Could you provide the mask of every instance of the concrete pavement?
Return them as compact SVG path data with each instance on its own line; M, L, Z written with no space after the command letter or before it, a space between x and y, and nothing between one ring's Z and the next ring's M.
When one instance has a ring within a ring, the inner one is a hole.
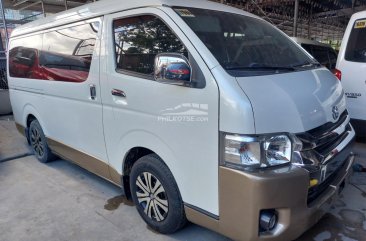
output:
M121 197L119 188L67 161L57 160L48 164L39 163L29 152L25 139L17 133L11 117L0 117L0 237L0 241L40 241L44 240L61 241L87 241L142 240L146 241L165 240L192 240L201 241L212 240L219 241L228 239L216 233L193 224L173 235L161 235L150 230L142 220L133 206ZM366 240L366 173L356 173L351 179L351 184L346 187L341 197L326 216L317 224L296 241L315 241L338 240L346 241L361 240ZM357 161L366 165L366 144L358 143L353 150L358 154ZM12 159L11 158L24 155L25 157Z
M8 115L6 116L0 116L0 162L13 159L19 157L30 155L32 154L31 150L29 147L27 142L23 136L19 134L14 124L13 117Z

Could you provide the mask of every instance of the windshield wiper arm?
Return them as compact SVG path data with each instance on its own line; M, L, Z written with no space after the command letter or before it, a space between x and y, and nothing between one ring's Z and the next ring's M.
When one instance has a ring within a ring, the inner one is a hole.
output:
M316 62L304 62L300 64L293 65L290 67L296 68L311 67L316 66L314 67L318 67L322 65L321 64Z
M229 70L247 70L249 71L254 70L252 71L269 70L278 71L282 70L295 71L295 68L292 66L255 66L251 67L247 66L234 66L232 67L227 67L224 69Z

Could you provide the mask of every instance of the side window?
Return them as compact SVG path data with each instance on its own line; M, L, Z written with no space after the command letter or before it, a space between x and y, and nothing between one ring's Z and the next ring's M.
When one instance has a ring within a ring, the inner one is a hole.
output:
M42 37L41 33L36 35L28 36L23 38L11 40L10 44L9 59L9 75L12 77L25 78L29 78L32 72L32 69L36 66L37 58L39 51L42 47Z
M9 68L10 76L14 77L36 79L72 82L84 82L88 77L92 58L98 30L99 22L94 22L57 30L53 30L45 33L17 39L11 41L9 55Z
M39 64L43 69L42 73L44 78L57 81L76 82L84 82L88 77L98 29L99 22L95 22L67 28L59 30L48 32L44 34L43 48L39 57Z
M114 20L113 25L116 56L116 65L118 70L124 70L153 76L154 66L154 62L155 56L159 53L181 53L187 56L188 54L186 48L165 23L157 17L149 15L140 16Z
M313 49L313 56L319 63L328 68L329 68L329 62L328 51L326 47L319 46L315 46L314 44Z
M345 59L349 61L355 62L366 63L366 40L365 42L366 36L366 19L358 19L360 20L356 20L354 24L349 37L345 55Z

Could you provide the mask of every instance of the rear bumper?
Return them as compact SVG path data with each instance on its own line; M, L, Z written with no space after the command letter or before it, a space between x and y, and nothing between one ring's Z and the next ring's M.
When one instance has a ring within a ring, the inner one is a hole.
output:
M289 166L274 170L269 170L254 174L247 173L223 167L219 167L220 203L220 215L218 220L202 216L196 211L186 207L186 213L189 220L193 222L214 230L235 240L262 240L275 241L292 240L298 237L317 222L325 213L330 207L333 201L337 198L339 190L344 186L345 181L349 175L354 159L353 155L348 154L344 164L328 187L309 206L307 203L309 180L309 174L305 169L294 166ZM260 211L265 209L275 209L278 214L278 224L274 230L265 234L259 234L259 217Z

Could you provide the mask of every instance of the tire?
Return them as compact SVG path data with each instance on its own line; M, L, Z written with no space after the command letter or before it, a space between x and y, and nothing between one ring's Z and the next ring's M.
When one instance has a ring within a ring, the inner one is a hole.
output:
M45 163L52 161L54 158L54 156L50 150L46 141L46 139L42 129L38 121L37 120L33 120L30 125L29 130L29 141L33 152L36 157L40 162Z
M133 200L140 215L144 220L152 229L164 234L173 233L184 227L187 221L181 196L176 183L172 174L168 168L158 156L154 154L149 154L139 159L132 167L130 178L130 187ZM150 185L145 181L149 180Z

